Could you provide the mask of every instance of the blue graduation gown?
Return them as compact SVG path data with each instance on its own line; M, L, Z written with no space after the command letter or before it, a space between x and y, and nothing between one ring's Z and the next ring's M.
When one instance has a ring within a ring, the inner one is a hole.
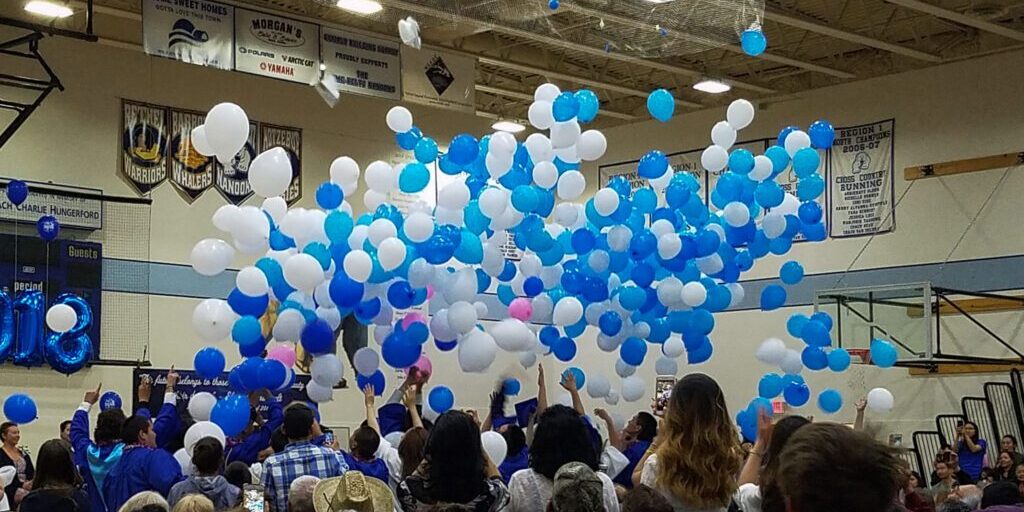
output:
M89 413L80 409L74 412L70 429L70 436L74 450L74 461L84 481L84 489L88 494L93 512L107 512L102 495L102 485L110 470L119 462L122 455L123 446L120 442L115 444L97 445L92 442L89 436Z
M153 421L153 430L156 434L156 442L158 447L165 448L175 437L181 427L180 418L175 404L165 402L161 407L156 418ZM151 412L149 408L141 408L133 414L151 419Z
M171 454L163 450L134 445L124 447L122 457L103 481L103 495L108 511L117 511L131 497L141 491L154 491L167 498L173 485L184 479L179 463Z
M385 462L379 458L375 458L371 461L360 461L346 451L341 451L346 463L349 467L349 471L358 471L362 473L366 476L376 478L382 481L386 484L389 484L389 472Z

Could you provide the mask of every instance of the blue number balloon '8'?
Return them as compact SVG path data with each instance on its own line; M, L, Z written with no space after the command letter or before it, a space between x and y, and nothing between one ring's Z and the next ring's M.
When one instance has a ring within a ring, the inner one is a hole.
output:
M46 339L44 352L46 361L52 368L65 375L69 375L78 371L92 358L93 350L93 344L88 332L92 324L92 312L88 303L77 295L66 293L58 296L55 300L55 304L64 304L73 308L77 315L77 323L69 330L62 333L50 333Z

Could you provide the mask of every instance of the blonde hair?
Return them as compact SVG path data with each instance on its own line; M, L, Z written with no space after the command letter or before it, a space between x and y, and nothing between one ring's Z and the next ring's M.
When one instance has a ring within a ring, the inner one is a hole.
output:
M178 501L173 508L171 512L214 512L215 508L213 502L208 498L201 494L191 494L185 496Z
M147 506L154 505L160 506L165 510L169 510L169 506L166 500L158 493L151 491L144 491L134 495L125 502L121 507L118 512L136 512Z
M690 374L679 381L673 388L665 419L659 431L659 444L656 450L657 458L656 486L688 505L699 508L727 506L736 489L735 475L740 469L741 460L738 436L729 416L721 389L713 379L703 374Z

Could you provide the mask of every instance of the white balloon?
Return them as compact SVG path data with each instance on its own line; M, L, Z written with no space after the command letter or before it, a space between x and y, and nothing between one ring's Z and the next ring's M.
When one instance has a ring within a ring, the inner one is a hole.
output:
M181 468L181 472L183 476L191 476L193 472L193 466L191 461L191 457L184 448L180 448L174 453L174 457Z
M435 275L435 267L421 258L416 258L410 266L409 275L410 284L414 287L419 288L423 288L432 283Z
M410 16L406 18L398 21L398 28L400 37L403 43L416 49L420 49L421 43L419 32L420 29L418 23L413 17ZM397 443L393 446L398 447Z
M489 331L499 348L509 352L519 352L531 350L536 340L536 336L525 323L519 320L511 318L506 318L492 325Z
M464 181L455 181L439 189L437 198L438 204L446 208L457 210L461 210L467 206L470 200L470 191Z
M664 173L658 178L651 178L647 180L655 190L661 192L665 190L670 183L674 175L670 168L669 171Z
M540 101L553 102L555 99L561 92L560 88L556 85L551 83L543 83L535 89L534 96L534 101Z
M671 232L658 237L657 242L657 249L659 257L665 260L671 259L678 255L682 247L682 241L677 233Z
M321 283L324 281L324 271L319 261L309 254L301 253L293 256L288 259L283 267L283 272L285 280L289 285L297 289L310 293Z
M248 180L254 193L264 197L272 197L284 195L292 180L292 164L287 152L284 148L277 146L261 153L254 158L248 167Z
M727 121L720 121L714 125L711 131L711 137L712 143L725 149L732 147L736 140L737 134L736 130Z
M404 432L396 431L388 434L384 436L384 439L388 441L391 445L391 446L396 448L400 445L401 441L404 436Z
M527 137L524 144L532 161L536 163L553 160L553 150L551 142L549 138L543 134L539 133L534 133Z
M459 334L465 334L473 330L478 319L476 308L468 302L464 301L459 301L454 303L449 307L447 316L449 325Z
M451 341L456 339L459 333L449 325L447 309L441 309L434 314L430 319L429 328L430 332L437 340L446 341Z
M514 135L508 132L502 131L497 131L491 135L488 147L488 151L506 155L509 156L513 155L517 148L517 142Z
M235 205L230 204L219 207L212 217L212 221L215 227L221 231L228 232L232 232L235 228L235 224L239 214L239 207Z
M510 198L506 190L496 187L489 187L481 192L479 200L479 205L482 213L488 217L493 219L502 215L510 204Z
M458 343L458 360L461 368L464 372L477 373L485 372L489 368L496 358L498 348L494 340L490 335L483 331L478 330L474 330ZM449 310L449 317L451 320L451 310Z
M333 388L331 387L322 385L314 380L310 380L308 383L306 388L307 394L310 400L319 404L329 402L333 400Z
M624 378L628 377L632 375L636 372L636 367L625 363L621 358L617 360L615 366L616 372L620 377Z
M53 332L62 333L72 330L78 321L78 316L75 310L70 306L66 304L55 304L48 309L45 319L47 325Z
M800 352L792 349L787 349L779 365L780 369L787 374L799 374L803 369L803 365Z
M333 331L339 328L342 321L341 312L336 307L318 306L315 311L316 316L320 319L326 322L331 329Z
M777 338L768 338L761 343L756 353L756 358L763 363L770 365L777 365L781 363L785 357L787 348L782 340Z
M774 166L771 159L764 155L758 155L754 157L754 166L752 170L748 175L749 178L756 181L763 181L772 176Z
M723 212L723 217L730 226L738 228L746 225L750 220L750 213L749 209L744 203L737 201L733 201L726 205Z
M385 194L395 188L396 175L392 166L382 161L374 161L366 167L364 179L370 190Z
M200 125L195 127L191 130L189 140L193 149L202 156L210 157L216 154L215 148L211 147L207 139L204 125Z
M266 198L261 205L261 209L273 219L274 223L279 224L283 219L287 213L288 209L287 203L283 197L278 196Z
M888 413L894 406L894 397L890 391L884 388L879 387L871 390L867 396L867 407L871 409L874 412Z
M396 133L405 133L410 131L413 126L413 118L411 112L406 108L402 106L394 106L386 113L386 123L389 129Z
M568 170L559 177L557 187L557 194L562 200L571 201L580 197L585 189L586 183L584 176L578 170Z
M607 141L605 136L598 130L587 130L581 134L577 146L578 155L581 160L588 161L594 161L600 159L605 153L607 149Z
M490 175L494 178L497 179L509 172L513 163L513 157L489 152L485 158L485 167Z
M707 290L701 282L691 282L684 285L682 291L682 299L685 304L691 307L699 307L705 303L707 296Z
M550 322L553 315L553 308L554 306L551 298L546 294L540 294L532 300L533 313L531 320L535 322Z
M725 285L729 291L731 295L731 299L729 307L734 307L741 303L745 296L745 291L742 285L738 283L729 283Z
M744 99L737 99L730 104L727 110L727 122L736 130L740 130L745 128L750 125L753 120L755 115L754 106L748 101Z
M545 189L550 189L555 186L558 180L558 171L556 167L552 162L544 161L535 164L533 171L533 179L535 184Z
M561 298L554 306L553 315L553 320L555 325L563 327L575 324L582 318L583 312L583 307L581 302L576 297L569 296Z
M253 266L247 266L240 271L236 276L236 287L244 294L251 297L256 297L261 296L267 293L269 286L266 275L259 269Z
M417 212L410 215L403 224L403 232L409 240L415 243L420 243L426 241L433 234L434 228L433 219L427 214Z
M310 375L315 382L328 387L332 387L340 382L343 376L343 367L339 358L334 354L325 354L314 357L310 366Z
M809 147L811 144L809 135L805 132L801 130L795 130L789 134L788 134L784 142L784 147L791 158L801 149Z
M343 156L335 159L331 164L329 173L331 181L339 185L357 182L359 177L360 169L358 163L353 159L347 156ZM351 193L347 188L342 187L347 195Z
M644 382L640 377L634 376L630 376L623 379L621 385L621 397L627 402L633 402L641 399L644 395L646 391L646 387Z
M662 354L673 359L680 356L685 352L685 347L680 337L673 336L666 340L662 347Z
M189 413L195 421L209 421L212 409L217 402L217 398L212 394L208 392L199 392L192 395L187 406Z
M598 347L605 352L613 352L618 350L621 344L622 340L619 336L607 336L602 333L598 333L597 340Z
M369 347L362 347L353 355L353 366L357 372L365 377L372 376L379 368L379 356L376 351Z
M776 211L771 211L762 219L761 226L767 239L773 239L782 235L786 227L786 221L784 215Z
M711 255L706 257L697 258L696 261L698 268L702 272L707 275L711 275L716 274L724 268L724 263L721 257L717 252Z
M520 364L525 368L531 368L537 361L537 354L533 352L524 352L520 354Z
M594 205L595 209L599 215L606 217L612 214L618 209L620 201L619 195L615 190L608 188L602 188L595 194L594 201Z
M405 243L394 237L385 239L380 245L378 252L378 258L382 268L386 271L390 271L396 269L405 261L407 252Z
M528 110L528 119L531 125L540 130L545 130L550 129L555 122L552 110L552 103L548 101L535 101L530 106Z
M218 159L222 156L235 155L243 148L248 139L250 127L248 117L242 108L232 103L221 103L216 105L208 112L203 126L208 146L218 155ZM230 162L230 157L226 161L220 160L224 163Z
M222 240L211 238L200 240L193 248L190 255L190 260L193 267L200 274L206 276L214 276L219 274L225 270L231 263L234 258L235 251L233 247Z
M556 122L551 126L550 137L552 143L552 147L556 150L563 148L567 148L576 145L581 135L581 127L577 121L574 119L563 122Z
M679 279L674 276L669 276L656 285L656 292L659 302L669 307L680 304L682 300L682 293L683 285Z
M373 268L372 260L368 253L362 250L353 250L345 255L343 262L343 268L346 274L352 279L357 282L364 283L368 280Z
M728 162L728 153L723 147L716 145L710 145L702 152L701 159L701 166L709 172L716 173L726 168Z
M192 320L194 329L205 342L215 342L227 338L230 333L237 316L223 299L204 299L194 308Z
M660 376L675 376L678 372L678 365L677 360L666 356L662 356L657 359L655 366L656 374Z
M504 461L507 454L507 444L503 436L497 432L492 430L481 433L481 441L485 452L492 463L496 466L500 465Z
M193 455L193 448L198 441L206 437L212 437L216 439L224 446L226 437L221 427L209 421L196 421L186 432L184 438L184 448L190 457Z
M610 391L610 383L608 378L601 374L592 374L587 378L586 389L589 396L594 399L606 397Z

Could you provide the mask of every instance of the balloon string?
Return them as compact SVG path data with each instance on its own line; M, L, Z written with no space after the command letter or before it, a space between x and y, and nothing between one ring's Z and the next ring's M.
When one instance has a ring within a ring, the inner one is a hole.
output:
M1010 171L1013 167L1006 168L1002 176L993 188L984 202L975 214L968 225L963 231L957 241L942 262L935 274L936 277L941 276L946 265L952 256L964 240L983 212L996 194L996 192L1000 190Z

